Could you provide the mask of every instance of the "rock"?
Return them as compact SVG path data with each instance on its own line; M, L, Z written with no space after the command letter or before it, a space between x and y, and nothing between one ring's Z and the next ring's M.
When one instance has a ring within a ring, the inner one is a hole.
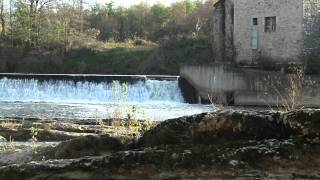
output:
M239 165L239 162L235 160L231 160L230 162L229 160L229 164L233 166L235 166Z
M31 150L21 151L11 151L13 150L9 151L0 152L0 166L3 166L12 164L23 163L27 163L33 160L33 152L32 154Z
M7 139L2 136L0 136L0 142L7 142Z
M33 122L29 120L22 120L21 128L22 127L24 129L30 129L33 125L34 122Z
M285 139L291 136L303 135L304 136L316 136L316 133L320 133L320 110L303 110L285 113L281 112L267 111L256 112L248 111L228 111L224 110L216 113L209 113L169 120L160 124L155 128L146 133L138 142L137 145L146 147L151 146L169 144L185 144L212 143L223 142L227 140L252 139L256 139L260 140L265 139Z
M74 159L70 159L50 160L20 164L13 164L8 166L0 167L0 179L13 179L17 180L32 179L60 179L69 180L78 179L82 180L107 179L155 179L166 179L170 178L185 179L196 179L200 177L204 179L233 179L241 176L245 179L251 179L258 176L262 179L274 179L267 173L271 168L271 171L276 169L276 172L271 174L276 177L282 179L289 179L294 171L302 176L307 175L312 178L319 178L318 172L319 166L318 162L319 154L309 154L313 159L306 158L297 161L293 160L288 163L288 160L284 161L278 158L275 159L275 155L270 156L269 161L263 154L264 148L262 144L268 145L266 142L255 142L258 144L246 147L245 143L239 147L227 148L225 145L221 152L215 151L216 155L224 156L226 160L225 164L220 162L218 156L212 156L204 151L201 155L197 154L190 159L180 159L186 150L167 147L167 150L149 149L132 150L113 152L105 155L97 156L90 156ZM254 154L257 153L255 159L248 159L248 153ZM236 154L231 154L238 148L244 149L243 153L240 149ZM260 171L252 174L252 170L259 168ZM247 167L248 161L254 161L251 165ZM214 157L216 162L207 161ZM280 173L278 172L281 167L285 167ZM176 154L176 158L171 158L172 154ZM281 177L276 174L281 174Z
M45 155L51 158L60 159L68 159L77 158L85 156L99 155L102 152L113 151L117 151L122 149L122 143L117 139L112 137L106 136L84 136L86 137L81 137L66 141L61 143L57 146L43 153Z
M315 143L320 144L320 138L318 137L317 137L313 139L313 143Z
M206 113L198 115L174 119L163 122L144 134L137 142L131 142L118 137L102 136L97 135L80 137L63 142L56 146L45 149L39 149L38 156L49 160L38 161L24 160L19 163L5 163L0 169L0 179L62 179L66 180L77 179L81 180L88 179L192 179L200 178L211 179L237 178L250 179L254 178L269 179L273 177L280 179L289 179L293 176L319 178L320 159L319 126L319 110L302 110L289 113L265 111L258 112L244 111L222 111L214 113ZM70 126L58 127L62 129L75 129Z
M178 159L178 154L177 153L173 153L171 156L172 159Z
M143 146L145 147L157 145L176 144L187 143L191 143L191 129L194 125L199 123L207 113L203 113L205 114L194 115L194 116L183 117L166 121L161 123L154 128L148 131L138 140L137 145L139 147Z
M292 129L287 127L284 123L278 123L275 119L280 115L276 113L266 112L268 113L260 112L262 113L248 112L243 113L239 112L223 112L211 116L207 116L198 124L193 129L195 137L198 141L202 141L209 142L213 140L219 141L224 140L230 140L251 138L253 137L257 139L276 138L286 138L290 135L296 133Z
M69 140L80 136L81 135L89 135L84 133L83 134L77 133L73 133L61 131L53 130L45 130L39 129L37 137L38 141L60 141ZM30 128L28 129L21 128L16 130L0 128L0 136L2 136L8 139L10 138L10 137L16 141L27 141L31 139L31 130Z
M287 113L286 116L287 116L286 121L291 128L296 130L300 132L302 135L309 136L319 136L317 135L320 131L320 110L310 109L305 109L303 110L295 111Z

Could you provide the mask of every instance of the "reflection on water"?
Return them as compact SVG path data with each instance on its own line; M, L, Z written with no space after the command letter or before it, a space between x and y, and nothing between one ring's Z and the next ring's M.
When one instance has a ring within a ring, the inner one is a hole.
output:
M115 109L120 109L121 113L121 116L126 116L126 112L130 111L133 106L138 110L137 116L142 119L163 120L184 116L196 114L204 112L211 112L211 106L199 105L194 105L182 103L165 103L161 102L143 103L134 103L118 105L112 104L86 104L82 103L78 104L72 103L48 103L22 102L0 102L0 117L14 117L37 118L54 118L73 119L77 119L112 118L114 115Z

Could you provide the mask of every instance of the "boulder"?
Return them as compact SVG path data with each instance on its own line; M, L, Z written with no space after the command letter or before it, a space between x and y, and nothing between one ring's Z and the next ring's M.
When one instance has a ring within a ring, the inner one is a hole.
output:
M103 152L113 151L117 151L121 149L122 149L122 144L120 140L112 137L106 136L83 136L85 137L81 137L66 141L63 142L59 144L59 145L44 152L44 154L47 158L62 159L68 159L77 158L85 156L90 156L98 155Z
M188 117L184 117L170 120L160 124L155 128L149 131L138 141L137 145L146 147L151 146L170 144L188 144L211 143L223 142L227 140L231 140L254 139L258 140L267 139L281 139L299 135L308 136L319 136L320 130L320 110L302 110L291 112L261 111L262 112L246 111L239 111L229 110L212 113L207 113Z
M7 142L7 139L2 136L0 136L0 142Z

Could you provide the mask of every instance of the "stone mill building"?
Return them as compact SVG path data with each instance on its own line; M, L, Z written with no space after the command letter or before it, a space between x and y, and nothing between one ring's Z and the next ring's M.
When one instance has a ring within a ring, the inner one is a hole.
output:
M292 65L309 64L314 61L319 61L320 45L320 0L219 0L214 4L213 19L213 38L214 62L211 66L191 65L185 66L180 69L180 74L182 78L194 88L195 96L204 101L210 100L209 96L215 97L216 101L231 105L252 105L275 106L286 103L290 92L290 76L286 68L287 64ZM299 103L307 106L320 106L320 94L319 92L320 76L307 76L309 82L316 82L313 86L305 86L298 99ZM316 67L314 71L319 71ZM196 97L192 100L196 101Z
M301 63L304 57L320 51L320 0L220 0L215 4L214 19L214 51L215 61L219 62L232 61L240 64L249 65L253 65L265 60L270 60L279 64L286 63Z

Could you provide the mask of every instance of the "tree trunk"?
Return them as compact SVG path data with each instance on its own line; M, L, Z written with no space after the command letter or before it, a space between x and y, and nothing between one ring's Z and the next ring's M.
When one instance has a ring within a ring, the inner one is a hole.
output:
M80 0L80 32L83 33L83 0Z
M6 29L4 14L4 0L0 0L0 14L1 28L1 33L0 37L3 38L5 37L5 27Z

